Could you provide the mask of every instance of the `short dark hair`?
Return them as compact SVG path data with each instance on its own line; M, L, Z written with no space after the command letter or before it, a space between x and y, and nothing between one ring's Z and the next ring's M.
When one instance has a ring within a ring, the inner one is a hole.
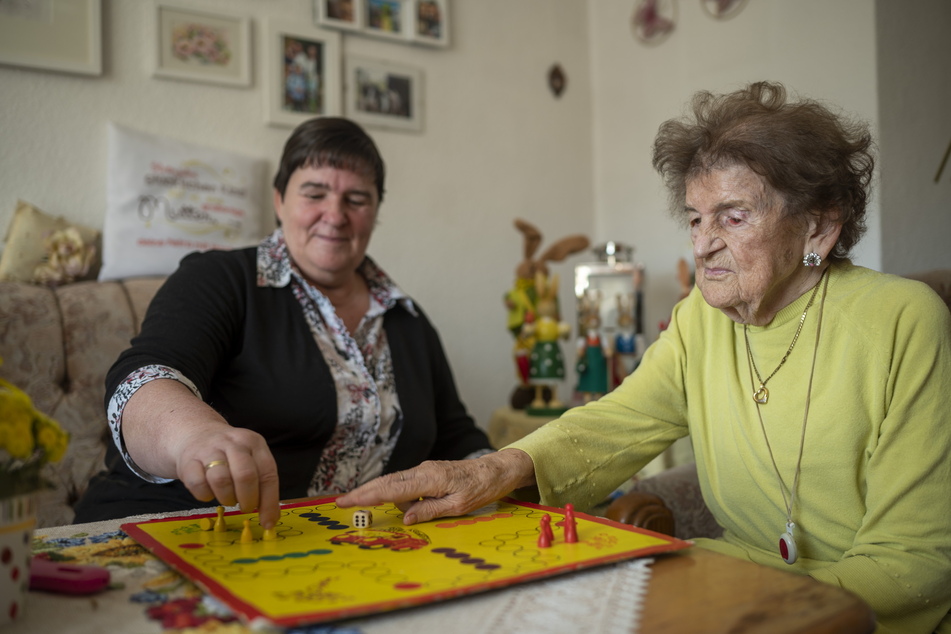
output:
M321 167L326 166L366 174L373 178L378 194L379 202L383 201L385 176L385 164L372 138L356 122L340 117L316 117L301 123L292 133L285 144L279 168L274 178L273 185L283 199L291 175L301 167Z
M866 123L852 120L813 100L787 101L785 88L781 83L757 82L731 93L718 95L703 91L694 94L691 115L666 121L660 127L653 146L653 166L661 175L669 192L671 211L676 214L683 213L687 181L709 171L738 164L747 166L761 177L783 200L783 212L788 217L803 217L809 213L843 223L840 236L829 259L845 259L864 233L866 209L874 166L872 140Z

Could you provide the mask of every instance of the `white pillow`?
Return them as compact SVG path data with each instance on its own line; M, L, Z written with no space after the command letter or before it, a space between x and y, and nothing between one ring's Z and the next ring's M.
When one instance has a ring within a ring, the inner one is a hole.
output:
M110 123L108 129L107 209L104 222L102 264L98 280L170 274L176 269L182 257L191 252L215 249L229 249L256 244L262 237L266 161L135 131Z

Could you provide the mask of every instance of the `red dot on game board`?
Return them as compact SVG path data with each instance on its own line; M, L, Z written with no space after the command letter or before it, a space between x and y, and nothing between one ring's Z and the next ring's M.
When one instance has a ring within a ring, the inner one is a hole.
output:
M18 602L12 602L9 609L9 618L14 621L17 617L18 611Z
M18 566L14 566L11 571L11 578L14 582L18 581L20 574L20 570Z
M12 558L12 553L11 548L5 547L0 555L0 560L4 564L8 564Z
M476 520L472 519L460 519L462 520L457 520L457 524L462 525L471 525L476 523Z
M447 523L441 523L434 525L438 528L452 528L458 525L454 522L449 522Z
M195 543L183 543L185 544L180 544L179 548L188 549L199 549L204 547L204 545L203 544Z
M421 583L409 582L402 582L394 584L394 588L398 590L411 590L416 589L421 587Z
M474 518L473 519L474 521L479 522L483 522L492 521L493 517L487 517L482 516Z

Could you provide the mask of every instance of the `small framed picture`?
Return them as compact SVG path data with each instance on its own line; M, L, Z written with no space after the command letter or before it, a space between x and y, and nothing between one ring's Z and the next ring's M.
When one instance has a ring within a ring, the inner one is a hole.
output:
M411 20L408 11L411 7L413 0L366 0L364 22L362 33L380 38L389 39L407 40L411 32L410 25Z
M411 9L412 17L412 29L411 40L415 43L434 46L449 46L449 5L448 0L413 0Z
M363 20L365 13L364 6L365 0L314 0L314 16L316 24L330 28L335 28L359 31L363 26Z
M28 68L89 75L102 75L102 17L101 0L76 0L66 3L0 0L0 63Z
M348 56L346 63L347 91L346 104L346 116L366 126L415 131L423 130L423 72L418 68Z
M247 17L218 11L212 12L184 5L158 1L154 3L155 13L154 76L158 77L239 86L251 86L250 21Z
M301 27L298 23L270 19L267 23L265 66L264 74L265 117L268 124L293 127L314 116L332 116L340 114L341 88L341 54L340 33L318 28Z

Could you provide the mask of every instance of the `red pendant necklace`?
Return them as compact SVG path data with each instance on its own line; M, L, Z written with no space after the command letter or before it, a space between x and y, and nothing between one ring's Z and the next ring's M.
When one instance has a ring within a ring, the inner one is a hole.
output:
M801 433L799 452L792 486L787 499L787 488L779 470L772 451L760 408L767 400L754 397L757 414L774 470L778 478L786 512L786 531L779 536L778 550L783 560L790 565L798 560L798 551L795 535L795 524L792 520L792 512L798 487L806 428L811 398L811 391L817 355L822 318L829 277L826 275L822 298L820 304L815 343L804 411ZM744 324L744 330L751 383L756 394L765 389L764 381L760 381L760 390L756 390L753 375L754 363L746 326ZM799 336L808 310L812 304L819 286L822 282L821 277L804 311L791 346L780 364L782 366Z

